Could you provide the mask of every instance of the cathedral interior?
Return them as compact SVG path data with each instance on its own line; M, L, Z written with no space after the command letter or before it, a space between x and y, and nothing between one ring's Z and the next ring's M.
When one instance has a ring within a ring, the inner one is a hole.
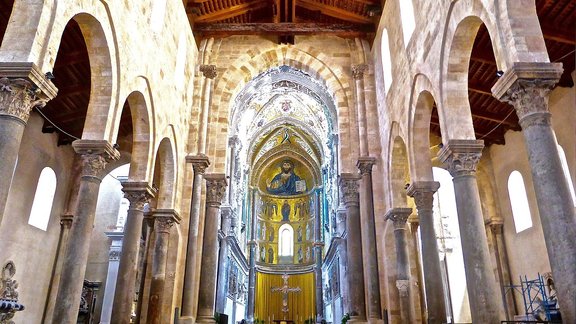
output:
M0 0L0 323L114 323L324 324L354 322L377 324L430 323L576 323L576 88L576 0L192 0L92 1Z

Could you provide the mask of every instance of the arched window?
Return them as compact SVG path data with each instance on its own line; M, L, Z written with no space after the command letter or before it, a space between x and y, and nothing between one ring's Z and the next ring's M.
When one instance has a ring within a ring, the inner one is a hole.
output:
M402 28L404 41L404 45L406 48L415 28L415 20L412 0L399 0Z
M283 224L279 229L279 253L278 251L279 256L293 256L293 243L294 237L293 230L292 226L288 224Z
M573 184L568 166L567 160L563 149L559 144L558 147L559 155L561 162L562 166L566 180L567 180L572 199L574 207L576 207L576 197L575 190Z
M508 190L516 232L518 233L532 227L532 222L530 210L524 182L522 175L516 170L510 174L508 181Z
M42 171L39 178L29 219L28 224L36 227L46 232L49 221L56 189L57 181L55 173L51 168L45 167Z
M384 28L382 34L381 53L383 70L385 87L387 93L393 80L392 74L391 55L389 44L389 39L387 30Z

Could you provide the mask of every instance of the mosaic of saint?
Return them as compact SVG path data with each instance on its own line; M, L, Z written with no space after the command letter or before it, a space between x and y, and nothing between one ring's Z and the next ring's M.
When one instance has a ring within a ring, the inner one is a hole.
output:
M281 172L275 175L271 182L266 187L268 193L275 195L289 196L304 192L306 191L306 182L299 177L294 171L294 163L290 160L283 160L281 167Z

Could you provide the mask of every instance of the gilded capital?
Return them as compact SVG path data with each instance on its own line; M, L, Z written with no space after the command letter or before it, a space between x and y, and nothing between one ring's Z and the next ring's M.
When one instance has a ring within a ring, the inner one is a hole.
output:
M206 201L208 205L215 207L219 207L221 204L225 195L226 191L227 184L226 179L224 174L208 174L204 176L206 183Z
M481 140L449 140L438 154L440 160L445 166L452 176L455 177L475 174L477 165L480 160L484 146L484 142Z
M359 205L359 184L360 176L352 174L346 173L341 174L339 182L341 198L345 205Z
M203 76L209 79L214 79L217 77L217 73L216 66L214 65L200 65L199 69L203 74Z

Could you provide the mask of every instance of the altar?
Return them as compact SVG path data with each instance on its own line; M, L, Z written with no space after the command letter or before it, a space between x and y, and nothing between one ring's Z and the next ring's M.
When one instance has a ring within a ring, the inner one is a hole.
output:
M272 322L275 324L294 324L295 322L291 320L273 320Z

